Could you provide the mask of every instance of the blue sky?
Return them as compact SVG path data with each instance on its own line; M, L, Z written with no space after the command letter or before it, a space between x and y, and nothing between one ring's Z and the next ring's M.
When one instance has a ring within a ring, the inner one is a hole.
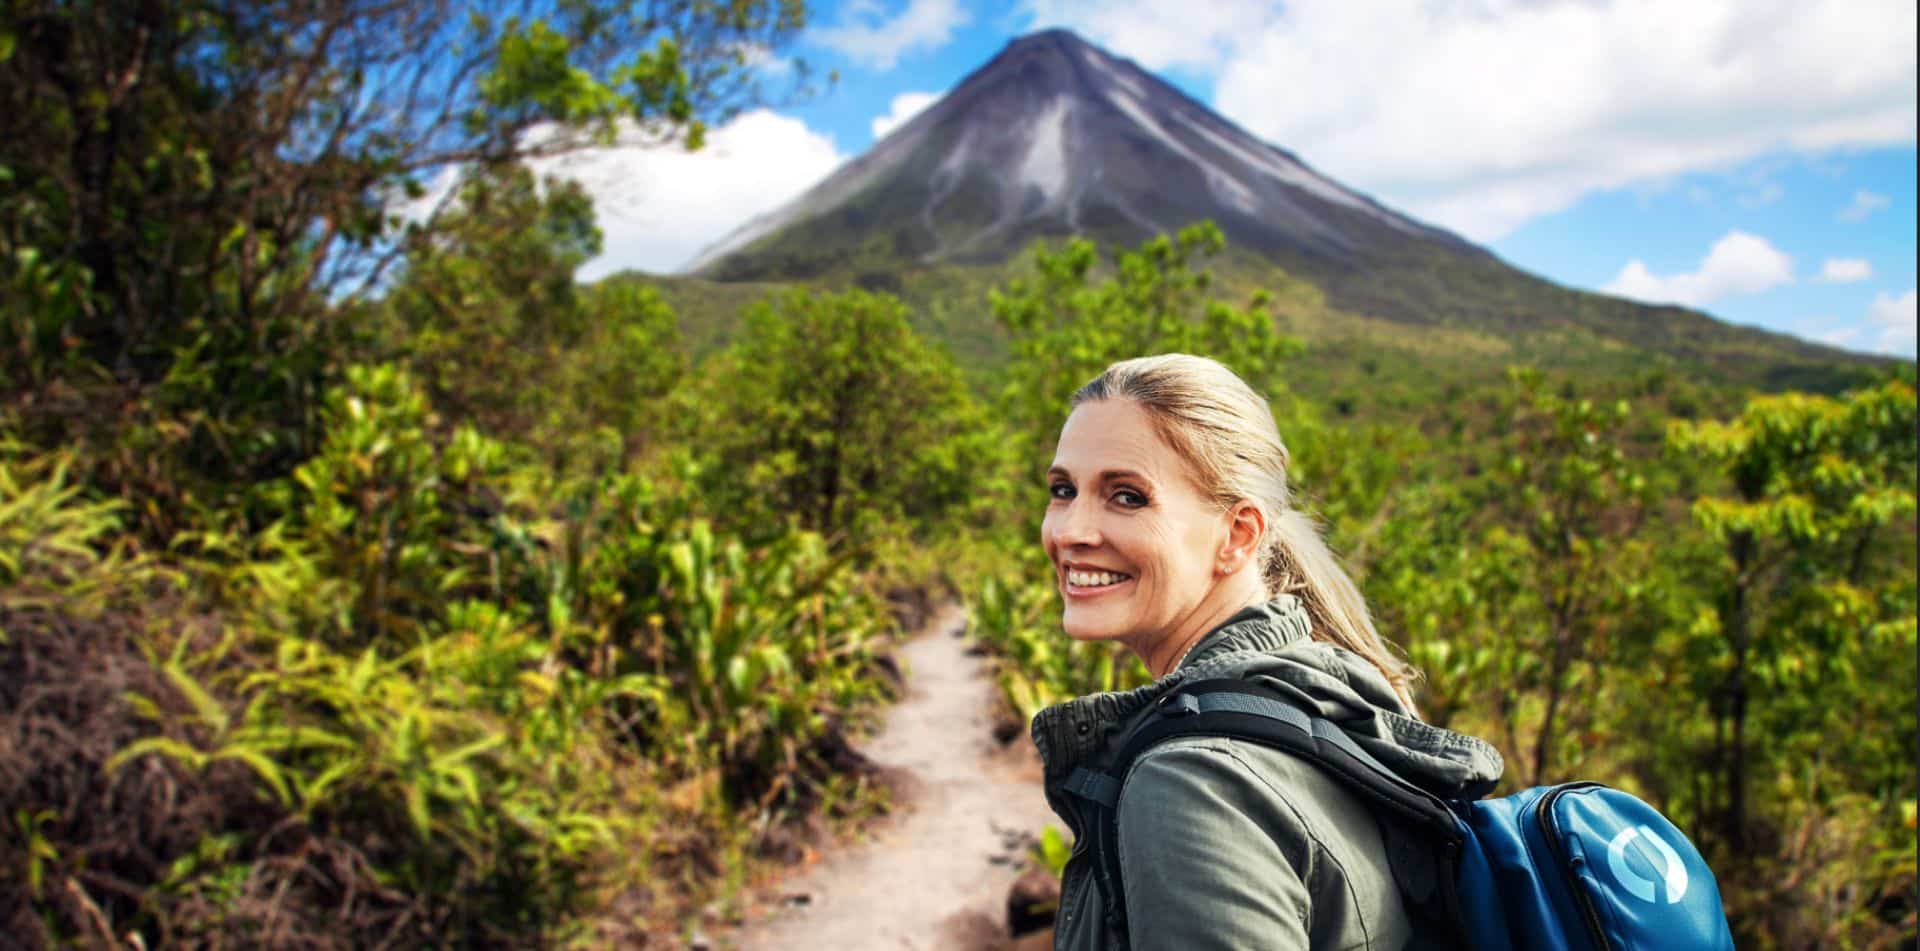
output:
M1916 18L1911 3L1882 0L1349 0L996 0L830 0L809 4L809 29L786 51L840 78L813 98L751 110L713 132L711 147L698 154L629 153L579 159L574 170L599 199L608 252L586 275L628 267L670 271L734 227L796 195L1030 30L1062 25L1160 75L1258 136L1292 151L1324 173L1416 217L1462 233L1517 265L1567 285L1693 306L1718 316L1855 349L1915 355Z

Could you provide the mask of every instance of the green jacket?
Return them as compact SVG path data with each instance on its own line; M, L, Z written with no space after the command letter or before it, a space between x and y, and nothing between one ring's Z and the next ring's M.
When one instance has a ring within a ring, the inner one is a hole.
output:
M1160 744L1138 759L1126 778L1118 805L1119 849L1133 951L1205 951L1209 949L1402 949L1423 943L1396 887L1380 825L1357 798L1309 763L1257 744L1228 738L1182 737ZM1088 695L1041 711L1031 726L1044 765L1046 796L1081 844L1085 842L1082 802L1061 788L1076 767L1100 770L1110 763L1119 740L1157 697L1188 679L1262 678L1348 731L1360 746L1403 775L1433 790L1462 789L1496 779L1504 766L1497 751L1481 740L1429 725L1409 716L1377 669L1353 653L1310 639L1307 613L1296 597L1286 595L1238 613L1202 639L1173 673L1133 691ZM1054 943L1057 951L1121 947L1108 925L1088 850L1077 844L1064 875Z

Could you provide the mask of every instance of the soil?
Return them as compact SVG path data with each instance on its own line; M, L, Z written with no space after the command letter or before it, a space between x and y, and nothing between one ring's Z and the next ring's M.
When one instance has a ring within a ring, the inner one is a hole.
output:
M761 889L760 908L741 929L714 937L713 946L744 951L1006 948L1007 892L1029 860L1029 847L1049 822L1057 823L1042 796L1039 764L1024 730L1004 747L994 737L998 692L987 660L968 649L963 608L949 604L897 654L906 671L905 696L888 713L880 732L858 747L897 780L892 814L864 830L860 840L829 846L819 860Z

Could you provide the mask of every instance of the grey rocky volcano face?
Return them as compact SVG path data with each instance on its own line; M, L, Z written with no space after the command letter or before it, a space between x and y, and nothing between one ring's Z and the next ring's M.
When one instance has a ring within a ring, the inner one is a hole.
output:
M1724 324L1694 310L1649 305L1566 288L1524 272L1449 232L1412 220L1313 170L1286 150L1261 142L1159 79L1061 30L1017 39L943 98L797 199L742 228L707 251L689 266L700 276L721 281L843 279L877 289L907 289L912 272L939 273L941 264L998 264L1017 257L1037 239L1078 235L1123 248L1207 218L1224 230L1236 258L1250 257L1316 287L1336 312L1422 326L1451 326L1510 339L1574 365L1608 353L1640 354L1657 364L1674 359L1774 385L1835 389L1861 358L1774 333ZM940 332L950 338L992 333L974 311Z
M1485 253L1454 235L1410 219L1314 171L1290 153L1260 141L1153 75L1057 29L1017 39L954 90L793 202L748 224L699 256L688 269L715 277L804 277L859 249L919 263L1000 261L1015 255L1036 237L1078 234L1129 244L1207 218L1219 223L1233 245L1338 269L1417 247L1479 257Z

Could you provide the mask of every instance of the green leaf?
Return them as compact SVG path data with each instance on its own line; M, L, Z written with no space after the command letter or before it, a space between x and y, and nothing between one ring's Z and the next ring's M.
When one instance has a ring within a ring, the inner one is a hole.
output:
M213 755L212 759L231 759L239 761L251 767L255 773L274 793L279 802L284 806L292 804L292 799L284 774L278 764L258 750L246 748L225 748Z
M404 797L408 815L418 836L424 841L429 840L431 831L430 825L431 821L426 789L417 782L405 785Z
M127 761L148 754L159 755L172 759L194 769L203 768L208 757L199 749L174 739L166 737L149 737L135 741L114 754L106 763L105 768L109 773L115 772Z
M507 738L504 734L491 734L434 757L432 761L433 768L438 770L447 768L499 746L506 742Z
M326 801L326 794L339 781L361 771L365 763L356 757L334 761L310 781L301 784L296 782L301 798L300 808L309 810Z

